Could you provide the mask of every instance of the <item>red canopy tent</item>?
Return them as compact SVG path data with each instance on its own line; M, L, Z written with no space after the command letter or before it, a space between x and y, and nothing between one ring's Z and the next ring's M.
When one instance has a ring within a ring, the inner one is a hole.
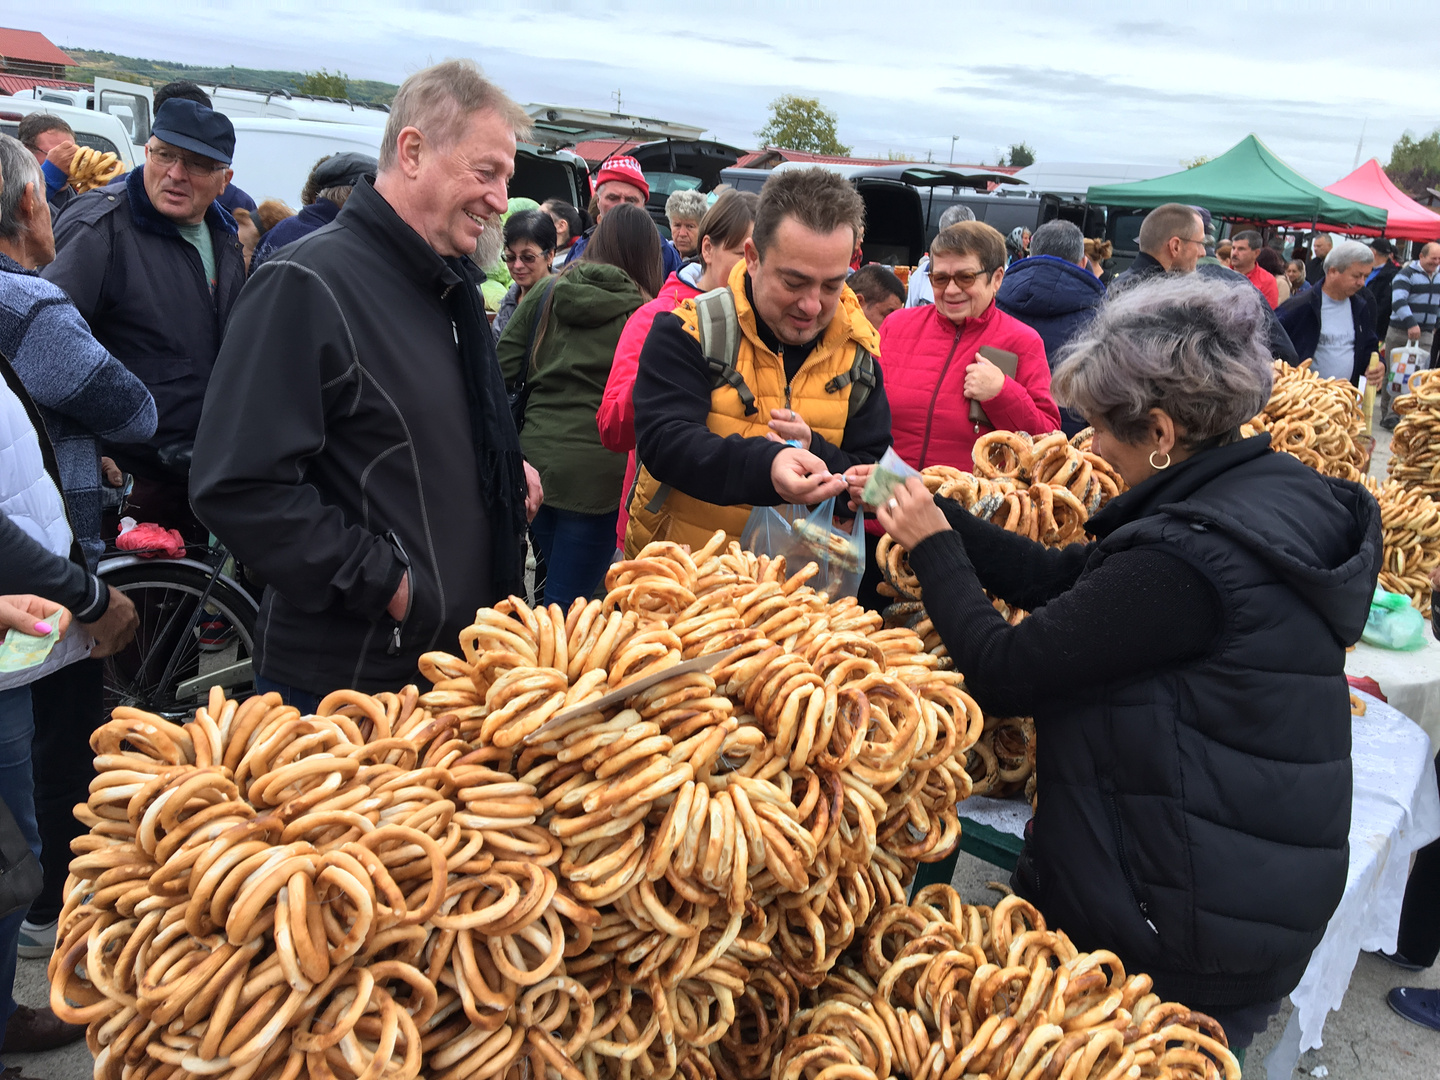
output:
M1392 183L1376 159L1372 158L1325 190L1338 196L1387 210L1389 215L1383 234L1390 238L1423 241L1440 240L1440 216L1409 197ZM1337 231L1377 235L1382 234L1372 229L1347 227Z

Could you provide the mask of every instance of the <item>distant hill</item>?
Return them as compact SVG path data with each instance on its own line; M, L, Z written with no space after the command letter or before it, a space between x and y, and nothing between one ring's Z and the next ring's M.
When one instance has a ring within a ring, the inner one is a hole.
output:
M212 68L124 56L104 51L68 48L64 49L79 65L67 70L67 78L81 82L91 82L96 75L157 86L182 77L201 84L216 83L265 90L296 90L306 76L301 72L255 69L238 67ZM352 101L377 104L388 104L398 89L398 85L372 80L349 80L347 95Z

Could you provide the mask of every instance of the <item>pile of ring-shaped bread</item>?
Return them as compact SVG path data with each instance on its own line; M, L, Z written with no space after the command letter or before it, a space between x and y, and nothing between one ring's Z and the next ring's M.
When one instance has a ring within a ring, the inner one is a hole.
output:
M881 906L902 900L918 861L944 858L959 841L957 805L971 790L964 761L984 722L957 675L909 629L887 629L850 599L832 603L806 585L814 564L789 577L783 565L723 545L724 533L695 555L663 542L610 569L605 600L532 610L516 599L480 612L460 640L462 656L428 653L421 661L435 689L373 695L337 690L308 718L269 695L228 702L218 690L185 726L123 708L92 737L98 776L77 815L91 830L77 841L50 969L53 1007L66 1020L86 1024L98 1079L149 1080L211 1076L234 1080L381 1080L558 1077L707 1077L755 969L768 966L798 986L817 986ZM689 658L738 649L710 671L668 677L603 711L582 705ZM578 716L551 724L561 710L578 704Z
M1272 392L1263 410L1241 429L1244 436L1267 432L1272 436L1272 449L1289 453L1323 474L1358 482L1365 474L1370 454L1363 444L1364 419L1358 391L1347 379L1322 378L1312 369L1310 359L1295 367L1276 359Z
M1384 560L1377 584L1388 591L1409 596L1412 604L1426 616L1430 614L1432 588L1429 575L1440 565L1440 505L1420 488L1405 487L1393 478L1382 482L1367 476L1363 481L1376 499L1380 507Z
M67 176L68 181L78 193L82 194L108 184L126 171L125 165L113 152L97 150L87 146L80 146L73 155Z
M1440 495L1440 370L1418 372L1410 380L1410 392L1394 399L1394 410L1400 418L1394 430L1390 449L1389 476L1406 487L1417 489L1431 496Z
M1080 953L1063 932L1049 930L1037 909L1012 895L992 907L966 905L950 886L937 883L920 890L912 904L897 903L881 909L864 934L862 952L853 964L837 966L819 986L808 992L785 980L783 972L763 969L753 977L735 1023L714 1058L724 1080L877 1080L902 1076L914 1080L954 1080L981 1076L1011 1080L1086 1080L1163 1077L1173 1080L1239 1080L1241 1072L1220 1025L1211 1017L1159 999L1148 975L1127 973L1118 957L1107 951Z

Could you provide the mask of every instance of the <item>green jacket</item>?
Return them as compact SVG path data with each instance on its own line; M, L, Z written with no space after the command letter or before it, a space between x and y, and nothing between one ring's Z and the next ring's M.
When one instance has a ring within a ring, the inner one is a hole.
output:
M626 455L607 450L601 445L596 418L621 332L629 316L645 302L640 290L623 270L607 264L582 262L567 270L556 281L549 313L529 373L530 390L521 441L526 458L541 473L545 505L578 513L603 514L618 510L626 467ZM542 282L521 301L501 336L497 351L507 385L518 380L528 351L532 329L546 291Z

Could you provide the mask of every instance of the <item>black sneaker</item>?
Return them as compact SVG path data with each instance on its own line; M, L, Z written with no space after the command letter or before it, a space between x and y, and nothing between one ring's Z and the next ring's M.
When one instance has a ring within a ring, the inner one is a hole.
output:
M1377 950L1374 954L1393 965L1407 971L1418 971L1425 970L1431 965L1424 965L1413 962L1399 952L1389 953Z
M1408 987L1398 987L1391 990L1387 996L1387 1002L1395 1013L1412 1022L1440 1032L1440 990Z

